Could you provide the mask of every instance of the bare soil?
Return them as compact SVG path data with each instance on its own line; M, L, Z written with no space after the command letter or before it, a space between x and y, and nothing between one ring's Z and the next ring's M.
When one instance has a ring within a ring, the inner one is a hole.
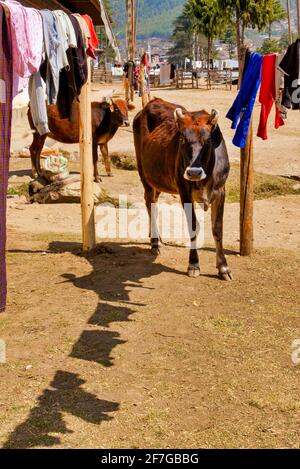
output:
M206 244L201 253L201 277L194 280L186 276L187 250L177 247L163 246L161 256L155 258L150 255L148 244L135 244L127 240L103 240L94 255L81 257L79 205L28 205L23 197L8 198L8 311L0 317L0 336L7 344L7 363L0 366L0 444L7 448L30 448L183 447L299 448L300 432L299 365L292 364L292 341L300 337L299 316L299 251L300 231L298 194L255 201L255 254L248 258L239 257L239 207L237 203L226 204L224 241L235 280L229 284L216 278L215 257L208 216L205 224ZM266 143L255 139L255 169L262 173L292 177L296 180L300 173L299 113L290 112L286 128L277 131L270 129L270 138ZM224 116L234 97L234 93L219 91L171 90L155 90L156 95L184 105L189 109L218 108L221 116L220 123L227 140L232 163L238 162L239 152L230 143L233 133ZM102 186L112 197L127 193L129 201L143 201L143 191L136 172L115 169L112 180L103 175ZM12 158L10 186L29 181L30 161ZM110 145L112 152L133 152L132 133L122 128ZM25 122L14 128L13 143L14 151L22 148L31 140ZM66 146L72 155L79 148ZM255 129L259 110L255 108ZM95 100L103 92L95 90ZM172 201L164 195L163 201Z

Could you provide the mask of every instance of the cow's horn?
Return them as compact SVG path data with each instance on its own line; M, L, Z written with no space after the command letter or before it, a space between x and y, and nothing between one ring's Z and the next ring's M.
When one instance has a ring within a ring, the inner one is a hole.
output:
M184 119L184 115L181 108L176 108L175 112L174 113L175 121L177 122L178 120L182 121Z
M219 119L219 114L217 110L214 109L211 111L210 122L212 125L216 125Z

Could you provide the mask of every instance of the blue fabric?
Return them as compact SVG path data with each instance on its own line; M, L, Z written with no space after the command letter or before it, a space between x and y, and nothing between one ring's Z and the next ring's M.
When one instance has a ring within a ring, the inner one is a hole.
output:
M237 129L233 140L233 144L238 147L243 148L245 147L248 132L257 94L262 78L262 66L263 56L256 53L251 53L247 68L245 72L240 90L233 104L226 117L232 121L232 128Z

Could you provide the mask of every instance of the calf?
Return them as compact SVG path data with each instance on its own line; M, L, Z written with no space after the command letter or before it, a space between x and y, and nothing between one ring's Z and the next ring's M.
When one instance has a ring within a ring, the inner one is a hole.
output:
M212 111L210 115L207 111L189 112L182 107L159 99L154 99L135 117L133 126L135 147L139 174L145 190L145 200L150 219L151 233L151 247L154 254L159 254L159 245L160 239L152 205L157 203L160 193L179 194L183 205L188 204L192 207L192 219L189 225L191 237L191 246L189 258L188 274L191 278L200 276L199 259L196 244L196 236L198 229L194 205L194 201L202 202L206 210L211 206L212 229L216 245L217 267L220 277L225 280L231 280L232 276L225 257L223 247L223 216L225 196L225 185L230 169L226 145L218 125L217 111Z
M115 135L119 127L130 125L127 111L136 108L122 99L109 99L109 102L92 102L92 141L93 151L94 177L97 182L101 181L99 174L97 165L98 159L98 145L100 148L104 162L106 171L108 176L112 176L111 163L108 151L108 143ZM40 174L40 157L46 138L48 137L65 144L72 144L79 143L79 108L75 122L65 119L61 119L56 105L48 105L47 110L50 133L42 136L38 133L33 123L30 107L28 113L28 118L31 128L34 132L33 137L33 141L30 147L33 177Z

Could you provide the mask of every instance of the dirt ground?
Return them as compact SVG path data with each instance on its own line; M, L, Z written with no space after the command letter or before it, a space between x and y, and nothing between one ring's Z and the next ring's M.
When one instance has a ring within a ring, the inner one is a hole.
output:
M128 240L102 240L95 255L85 258L80 255L80 205L28 205L22 197L8 198L8 305L6 313L0 316L0 337L7 342L7 363L0 365L0 443L5 448L39 448L176 447L207 448L251 447L300 448L300 410L299 383L300 365L294 365L291 358L293 341L300 338L299 315L299 251L300 231L298 194L255 202L255 254L249 258L239 257L239 204L226 204L224 241L235 280L230 283L222 282L216 277L215 258L208 216L205 223L206 244L201 253L201 277L193 280L186 276L187 250L177 247L164 246L158 258L151 257L147 243L134 244ZM290 112L286 127L275 132L270 121L270 139L265 142L255 139L255 169L263 173L293 177L296 184L300 174L299 113ZM189 109L217 108L232 163L238 162L239 152L230 144L233 132L224 116L236 94L224 91L166 90L155 90L154 94L184 105ZM115 170L113 180L103 176L102 187L113 197L126 193L131 202L143 201L143 192L136 171ZM10 185L29 181L30 160L11 159ZM112 152L133 152L131 129L121 129L109 147ZM14 126L13 150L18 151L31 141L26 121ZM77 145L64 148L76 156ZM260 109L256 105L254 122L256 128ZM94 100L104 93L95 89Z

